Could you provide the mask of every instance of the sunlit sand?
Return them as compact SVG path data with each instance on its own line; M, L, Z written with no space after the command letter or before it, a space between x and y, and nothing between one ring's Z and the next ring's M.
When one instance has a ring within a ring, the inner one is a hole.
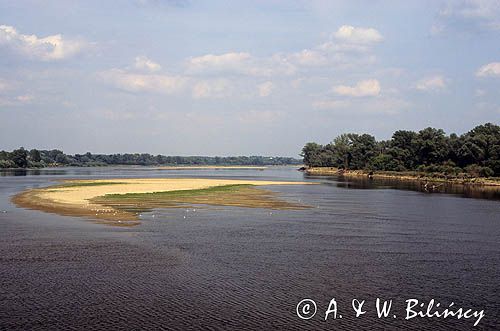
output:
M22 207L56 213L62 215L83 216L118 225L133 225L138 224L138 210L159 207L178 207L186 203L198 204L279 209L295 209L303 206L278 199L271 192L253 188L255 186L282 185L295 185L312 184L303 182L267 181L243 180L177 178L161 179L148 179L73 180L64 182L64 184L40 189L33 189L19 194L13 198L13 202ZM164 192L171 192L167 196ZM210 188L222 188L215 190Z

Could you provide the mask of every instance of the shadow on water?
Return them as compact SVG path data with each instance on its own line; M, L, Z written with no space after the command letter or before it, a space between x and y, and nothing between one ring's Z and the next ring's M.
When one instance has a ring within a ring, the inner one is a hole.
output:
M321 178L331 180L336 182L336 186L341 188L358 189L393 189L417 191L429 194L438 194L440 193L458 195L467 198L487 199L496 200L500 200L500 187L496 186L482 185L466 185L454 183L448 183L424 181L417 180L413 181L390 179L371 179L364 177L356 178L340 176L305 176L308 178Z

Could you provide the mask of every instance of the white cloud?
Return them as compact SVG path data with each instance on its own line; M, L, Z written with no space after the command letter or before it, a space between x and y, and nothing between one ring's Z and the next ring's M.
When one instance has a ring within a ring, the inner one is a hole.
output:
M460 15L464 17L475 18L495 18L500 10L500 3L496 0L468 0L466 1L462 1L462 5L457 10Z
M192 96L197 99L204 98L223 98L228 96L231 94L232 86L229 80L223 79L216 79L218 80L206 81L201 81L194 84L192 91Z
M59 60L72 56L80 52L87 47L86 43L82 41L63 38L61 34L52 35L42 38L40 38L35 35L28 35L20 34L14 27L5 25L0 25L0 47L3 46L30 58L46 61Z
M481 77L499 77L500 75L500 62L493 62L482 66L477 70L476 75L476 76Z
M181 91L185 86L188 80L187 78L180 76L174 76L151 74L138 74L130 73L124 70L118 69L111 69L100 74L100 77L106 82L120 89L131 92L151 92L167 94L172 94Z
M161 65L153 61L147 57L145 56L139 56L135 58L135 63L134 65L136 69L146 70L151 71L157 71L161 69Z
M324 109L322 110L330 109L348 108L351 104L352 103L346 100L321 100L319 101L313 102L312 106L317 109Z
M436 75L436 76L427 77L418 81L415 85L415 88L422 91L438 91L442 90L446 88L446 81L444 77L440 75Z
M121 110L118 111L110 109L99 109L94 112L97 116L105 118L105 119L114 121L121 120L133 120L138 118L138 114L134 112Z
M269 77L277 75L294 75L300 67L324 67L334 65L354 65L370 63L374 63L375 57L369 53L373 46L383 40L382 35L374 28L363 28L344 25L337 30L329 40L318 46L296 52L284 53L277 53L267 57L256 57L246 52L230 52L222 54L208 54L191 58L186 61L186 73L191 74L234 74L261 77Z
M255 58L248 53L240 52L232 52L219 55L209 54L197 57L190 58L187 62L187 74L233 74L253 76L291 75L296 71L293 65L289 63L287 58L277 54L267 58Z
M258 62L258 67L256 73L263 76L284 75L286 76L295 74L297 69L294 64L289 61L288 57L281 54L275 54L269 59L265 59L259 64Z
M482 97L486 95L486 91L482 89L476 89L475 92L475 97Z
M295 74L297 68L289 61L288 57L281 54L276 54L268 58L253 58L252 65L245 69L245 74L252 76L261 77L267 77L281 75L287 76Z
M375 79L364 80L359 82L354 86L338 85L333 87L333 91L338 95L355 97L378 96L380 93L381 89L379 81Z
M33 102L34 96L30 95L26 94L28 95L20 95L15 98L16 100L17 101L21 103L31 103L32 100Z
M331 39L318 46L318 49L326 52L341 53L361 53L370 51L376 44L384 40L380 32L373 28L367 28L355 27L348 25L343 25L333 34Z
M291 53L284 56L291 63L299 68L313 67L332 68L350 68L362 65L371 64L376 61L376 57L373 55L372 50L375 45L383 40L382 35L376 30L372 28L361 28L345 25L338 29L335 33L333 33L330 39L310 49L305 49L299 52Z
M273 83L269 81L262 83L257 86L258 91L258 95L261 97L266 97L270 95L271 94L274 87Z
M8 90L10 88L10 84L5 80L0 78L0 92Z
M355 27L348 25L343 25L335 32L334 37L338 40L344 42L348 44L372 44L380 42L384 39L382 36L376 29L372 28L367 28Z
M399 114L403 110L407 109L413 105L409 102L400 98L392 98L379 98L370 103L366 106L367 111L372 112L386 114L390 115Z
M454 1L449 1L439 13L439 17L444 21L439 23L438 28L438 32L443 32L449 25L460 26L456 23L463 23L464 26L470 26L471 24L477 28L489 30L500 30L500 1L496 0L452 0Z
M252 56L248 53L239 52L241 53L232 52L218 55L209 54L197 57L190 58L188 61L188 71L192 73L208 72L213 71L217 72L220 71L243 71L249 64L251 57Z
M250 110L239 115L238 120L245 124L272 124L277 122L280 118L284 116L284 113L279 111L269 111L263 110L265 111Z
M300 52L292 54L290 57L291 60L299 65L308 66L319 66L324 65L328 63L328 59L325 53L313 50L305 49Z
M0 106L20 106L32 103L33 99L34 101L34 96L27 94L26 95L10 96L0 96Z
M370 51L372 46L381 41L382 37L378 31L372 28L357 28L350 26L342 26L331 38L332 44L327 47L326 44L297 52L281 53L276 53L269 56L258 57L246 52L229 52L221 54L208 54L187 58L184 62L184 70L176 76L160 74L161 66L144 55L136 57L133 65L123 69L112 69L102 73L100 77L110 84L120 89L133 92L147 91L168 94L176 93L180 91L190 91L192 97L197 99L206 98L221 98L231 96L246 97L265 97L271 95L275 86L270 80L280 79L300 73L304 75L312 75L311 70L321 70L321 75L325 75L326 70L346 68L354 68L373 63L376 59ZM349 96L376 96L380 94L380 85L378 81L373 79L359 82L355 87L345 86L336 86L334 90L337 94ZM303 80L293 76L289 82L294 89L298 89ZM256 82L256 77L263 80ZM136 72L137 68L143 72Z
M328 99L316 101L312 105L314 108L324 110L330 110L339 115L348 116L352 116L352 114L367 114L365 115L373 114L373 115L377 114L392 115L399 114L402 110L407 109L410 105L408 102L399 98L385 97L382 96L374 99L367 99L361 98L346 100L342 100Z
M290 86L295 89L296 89L300 88L301 84L302 86L305 80L304 78L298 78L296 79L295 79L290 82Z

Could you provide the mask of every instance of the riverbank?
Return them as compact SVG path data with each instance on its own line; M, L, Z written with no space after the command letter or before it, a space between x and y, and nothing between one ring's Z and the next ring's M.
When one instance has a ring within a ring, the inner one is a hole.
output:
M49 169L72 168L106 167L116 167L141 168L165 170L200 170L207 169L212 170L223 169L236 170L241 169L264 170L270 167L288 166L293 167L300 166L296 164L270 165L144 165L122 164L103 164L81 165L66 165L52 164L44 167L30 167L22 168L18 167L0 168L0 171L28 171Z
M255 188L259 186L278 185L293 185L312 184L304 182L245 180L206 179L193 178L147 178L141 179L71 180L62 182L62 184L39 189L32 189L16 195L12 198L13 202L20 207L64 215L86 217L111 225L130 226L139 224L140 214L153 208L176 208L199 204L206 205L233 206L255 208L284 209L301 209L305 206L279 199L273 192Z
M390 180L407 181L432 182L437 183L447 183L465 185L498 187L500 190L500 178L494 177L487 178L473 177L447 177L443 174L412 172L371 171L359 170L347 170L330 167L311 167L303 169L304 172L309 175L339 176L357 178L382 179Z

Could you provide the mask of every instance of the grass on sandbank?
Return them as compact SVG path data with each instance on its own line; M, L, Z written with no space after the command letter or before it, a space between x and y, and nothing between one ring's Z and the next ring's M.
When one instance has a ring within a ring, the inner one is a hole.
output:
M278 199L274 193L270 191L256 188L252 185L248 184L235 184L218 186L201 189L168 191L145 193L109 194L99 197L93 198L91 202L115 209L130 212L140 212L149 211L155 208L173 208L186 207L186 205L206 205L231 206L253 208L282 209L303 209L309 207L302 205Z
M203 194L217 193L224 192L235 192L244 187L253 187L253 185L247 184L233 184L229 185L216 186L200 189L179 190L169 191L165 191L145 193L137 193L115 194L107 194L102 198L109 199L150 199L154 198L159 199L192 196Z

